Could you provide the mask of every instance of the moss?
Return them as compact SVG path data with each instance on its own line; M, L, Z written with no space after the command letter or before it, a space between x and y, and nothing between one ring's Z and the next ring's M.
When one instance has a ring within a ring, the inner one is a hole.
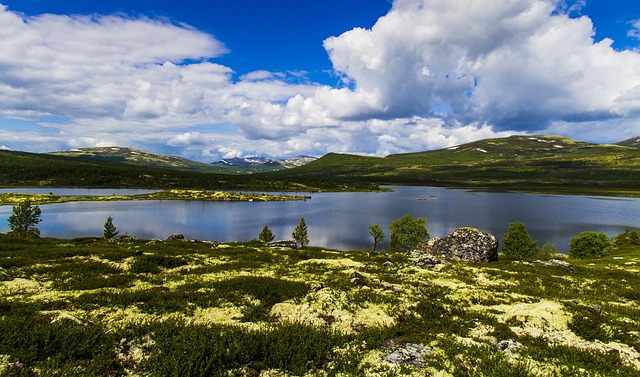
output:
M637 375L640 370L639 336L640 306L636 292L640 282L636 263L640 263L640 248L621 237L616 254L591 261L570 261L576 270L510 260L475 266L456 264L431 270L416 268L410 256L359 251L342 252L315 248L300 250L266 248L257 243L212 244L135 240L121 244L95 239L58 240L46 239L26 241L0 237L0 265L10 280L0 282L0 321L11 333L34 344L17 346L5 339L0 351L8 363L23 362L26 374L38 370L41 375L97 374L97 367L113 371L113 375L129 374L148 375L245 375L251 370L267 375L352 376L439 375L534 375ZM432 346L434 350L424 367L395 364L383 360L388 342L394 339ZM75 341L76 337L90 339L97 348L91 352L82 338L70 353L41 345L47 342ZM523 346L509 355L497 350L497 342L509 339L519 342ZM381 267L390 257L396 268Z

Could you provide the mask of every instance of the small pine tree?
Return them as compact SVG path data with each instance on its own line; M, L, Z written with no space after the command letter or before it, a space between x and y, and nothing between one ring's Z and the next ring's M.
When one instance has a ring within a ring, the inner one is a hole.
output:
M258 237L259 240L266 243L273 241L275 238L272 232L268 227L269 226L265 225L264 226Z
M372 250L375 251L379 242L382 242L385 238L386 236L382 228L379 224L375 224L373 225L369 225L368 230L369 228L369 233L373 238L373 246Z
M104 238L107 239L111 239L118 235L119 232L117 230L114 224L113 225L113 220L111 216L109 216L106 221L104 225Z
M308 231L306 223L304 217L301 217L299 224L297 225L292 234L293 239L303 247L307 244L309 243L308 235Z
M8 219L9 226L12 234L22 238L38 238L40 234L40 230L35 226L42 221L40 208L36 205L32 205L29 200L26 200L13 206L13 214Z
M505 255L521 258L533 258L536 254L538 247L538 242L531 238L524 223L518 222L514 222L509 225L508 229L503 238L501 248Z

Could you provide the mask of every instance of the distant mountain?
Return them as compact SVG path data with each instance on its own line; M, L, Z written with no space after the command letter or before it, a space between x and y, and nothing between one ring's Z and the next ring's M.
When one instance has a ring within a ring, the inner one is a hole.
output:
M269 159L262 157L248 157L246 158L233 158L220 160L216 162L212 163L212 165L223 167L246 167L258 165L267 163L273 161Z
M89 158L107 161L125 163L140 166L170 169L215 173L225 173L225 170L208 164L192 161L184 158L171 155L160 154L156 154L145 151L129 148L113 146L115 147L99 147L75 149L61 152L52 152L48 154L63 156Z
M620 142L614 143L617 145L635 148L640 148L640 136L638 136Z
M316 157L302 156L288 159L272 159L265 157L257 157L235 158L225 159L212 163L212 165L226 169L230 172L239 173L252 173L276 171L286 169L302 166L317 159Z

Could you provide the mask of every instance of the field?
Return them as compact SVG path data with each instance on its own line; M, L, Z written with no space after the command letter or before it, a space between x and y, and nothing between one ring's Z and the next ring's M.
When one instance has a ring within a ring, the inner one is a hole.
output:
M221 244L211 241L174 241L122 240L115 242L95 238L23 240L0 234L0 376L128 376L399 376L636 376L640 374L640 249L627 232L616 239L617 249L611 256L590 260L564 260L571 265L546 261L527 261L503 258L498 262L477 265L441 264L432 269L417 267L412 256L396 252L340 251L309 247L302 249L270 248L259 242Z

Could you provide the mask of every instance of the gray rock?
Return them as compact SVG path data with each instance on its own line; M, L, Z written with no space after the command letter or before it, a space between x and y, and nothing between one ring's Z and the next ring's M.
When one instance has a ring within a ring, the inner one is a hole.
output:
M513 352L518 350L524 347L522 344L514 340L508 339L510 340L505 340L501 341L497 344L497 348L501 351L506 352Z
M424 268L433 268L437 265L442 263L442 261L436 257L431 255L427 255L423 256L420 256L418 260L415 263L416 266Z
M394 263L389 261L385 261L383 264L384 267L388 269L392 269L396 267Z
M185 239L184 235L180 234L173 234L166 238L167 241L172 241L183 240Z
M571 265L571 264L567 262L554 259L547 261L536 261L537 264L539 264L547 266L553 266L566 268L572 272L576 271L575 270L575 267Z
M266 246L271 247L278 247L293 248L293 249L297 248L297 244L295 241L289 240L275 240L277 241L272 241L267 243Z
M384 356L383 360L394 363L414 365L424 365L424 358L432 354L434 348L414 343L407 343L397 348L392 352Z
M450 234L442 238L432 238L428 242L419 244L416 251L417 253L421 254L420 259L430 256L449 261L460 261L468 263L478 263L496 261L498 260L498 241L495 236L482 232L474 228L464 227L455 230Z
M135 237L130 235L127 233L126 233L122 235L118 235L110 239L109 238L109 242L121 242L132 241L136 238Z

